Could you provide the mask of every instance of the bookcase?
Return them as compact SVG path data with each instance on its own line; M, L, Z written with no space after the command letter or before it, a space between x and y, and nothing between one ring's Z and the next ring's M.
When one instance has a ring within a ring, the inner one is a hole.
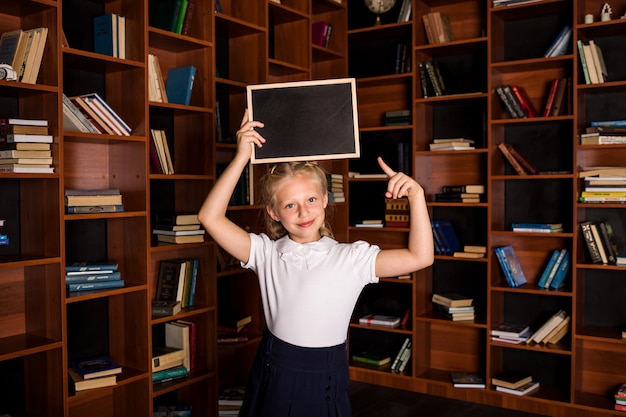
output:
M577 198L584 184L577 174L578 166L622 166L624 145L580 145L578 136L591 121L623 119L624 62L617 57L617 43L623 41L624 20L618 18L626 4L613 4L612 21L599 21L603 2L544 0L497 7L485 1L413 1L412 20L406 25L397 21L397 6L381 16L382 26L372 26L373 16L358 0L349 1L349 75L357 77L363 156L390 153L390 137L405 135L413 150L410 171L425 188L431 219L450 219L462 245L484 245L488 249L486 258L466 259L437 255L433 267L413 274L410 281L387 280L364 291L357 307L349 338L351 351L366 348L393 358L406 334L412 338L413 349L408 369L402 374L351 366L354 379L455 398L555 416L565 410L569 416L615 415L613 394L623 381L624 370L619 364L625 352L621 332L623 326L618 279L625 277L623 268L589 263L579 226L580 222L607 220L622 227L625 219L622 205L580 203ZM557 345L512 345L490 340L490 330L502 321L527 322L535 329L560 308L572 316L571 332ZM536 110L543 110L551 80L569 77L567 109L557 116L511 119L494 90L504 84L522 86ZM349 220L381 217L384 205L375 188L379 179L350 178L349 183ZM593 39L602 48L610 75L605 84L585 84L575 41ZM453 322L439 315L430 299L433 293L458 292L474 299L476 318L473 322ZM565 286L558 290L545 290L536 285L552 251L563 247L571 251L574 261ZM529 372L542 386L533 396L521 397L497 393L489 380L504 369ZM529 283L519 288L508 287L492 249L508 244L514 247ZM433 197L445 185L483 184L487 190L480 203L437 203ZM401 308L411 307L411 318L405 327L390 330L357 325L359 315L376 312L401 315ZM435 11L448 17L454 40L429 45L422 17ZM403 242L403 231L389 228L366 230L349 226L349 240L363 238L388 248ZM538 175L518 175L497 148L500 143L512 144L539 167ZM436 62L446 86L446 95L424 95L419 62ZM412 72L393 74L394 47L399 42L410 42L413 53ZM487 389L461 389L452 387L450 372L478 373L487 379ZM474 139L475 150L428 151L433 138L462 138ZM563 223L563 232L547 234L512 232L513 222ZM400 128L382 126L383 112L402 108L412 109L412 124ZM547 58L543 55L566 24L574 29L572 39L563 55ZM364 160L350 162L350 171L370 173ZM594 15L596 23L584 23L586 14ZM624 244L623 233L617 233L617 245ZM413 295L406 300L407 286Z

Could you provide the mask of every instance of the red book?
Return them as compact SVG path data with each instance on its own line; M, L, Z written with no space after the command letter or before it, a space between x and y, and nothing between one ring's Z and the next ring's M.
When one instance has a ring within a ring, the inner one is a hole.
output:
M543 114L543 117L547 117L551 114L557 89L560 79L554 79L551 83L551 84Z
M528 118L535 117L538 115L532 103L528 97L523 87L515 85L510 85L510 87L517 100L521 106L524 113Z
M555 94L555 96L550 115L552 116L556 116L564 114L564 109L566 102L565 98L566 96L567 83L567 79L564 78L559 80L557 88Z
M327 33L329 25L328 22L320 21L321 22L316 22L312 24L312 43L319 46L325 47L327 43L326 41L327 37Z
M520 152L517 148L510 144L505 144L510 153L523 167L528 173L533 174L537 174L538 170L536 166L529 160L525 157Z

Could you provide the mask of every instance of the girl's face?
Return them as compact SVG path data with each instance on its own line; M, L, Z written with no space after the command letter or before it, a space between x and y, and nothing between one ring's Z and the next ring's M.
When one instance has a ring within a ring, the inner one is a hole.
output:
M321 237L319 231L325 220L325 211L328 201L327 193L314 181L308 175L298 174L292 178L286 180L278 187L275 197L274 207L267 207L267 211L275 221L279 221L288 232L291 239L299 243L306 243L316 241Z

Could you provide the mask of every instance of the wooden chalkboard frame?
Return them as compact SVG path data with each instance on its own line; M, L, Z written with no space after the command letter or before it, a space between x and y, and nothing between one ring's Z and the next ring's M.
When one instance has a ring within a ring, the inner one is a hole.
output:
M356 91L356 82L354 78L320 80L247 85L247 100L249 120L257 120L263 122L265 126L256 130L268 141L261 148L255 147L251 160L253 164L282 162L287 161L320 160L352 158L359 158L360 151Z

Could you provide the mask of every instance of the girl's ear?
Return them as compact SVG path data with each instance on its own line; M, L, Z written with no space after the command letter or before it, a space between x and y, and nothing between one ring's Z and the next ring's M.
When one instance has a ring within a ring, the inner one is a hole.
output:
M273 220L279 222L280 220L279 218L274 211L270 206L266 206L266 210L267 212Z
M324 209L326 209L328 204L328 194L327 190L324 194L323 199L323 205Z

